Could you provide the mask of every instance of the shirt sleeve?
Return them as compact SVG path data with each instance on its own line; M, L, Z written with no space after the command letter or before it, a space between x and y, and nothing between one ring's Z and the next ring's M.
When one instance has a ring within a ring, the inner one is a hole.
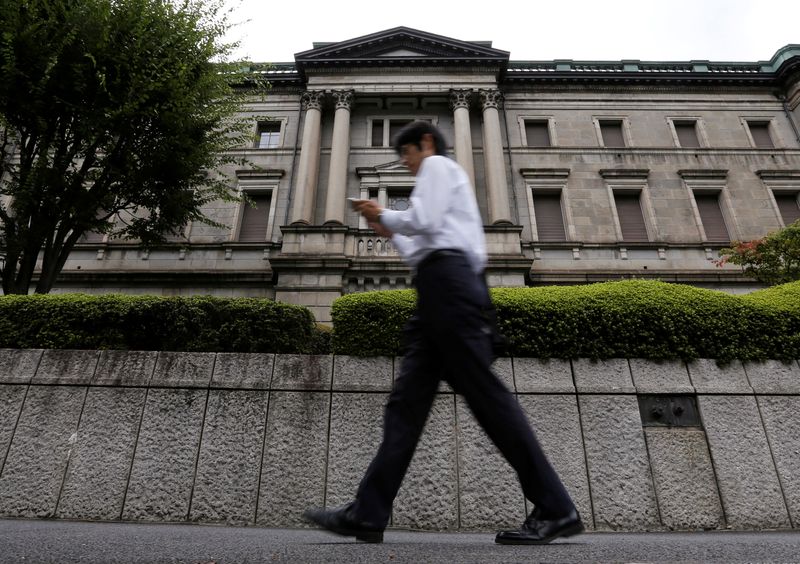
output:
M447 168L447 164L442 159L447 157L427 157L423 162L421 173L417 177L416 185L411 195L411 206L405 211L384 210L381 215L381 223L394 233L407 236L436 233L441 226L450 204L450 193L453 189L453 183Z
M394 233L391 240L401 257L406 258L413 253L416 247L412 239L406 236L400 234Z

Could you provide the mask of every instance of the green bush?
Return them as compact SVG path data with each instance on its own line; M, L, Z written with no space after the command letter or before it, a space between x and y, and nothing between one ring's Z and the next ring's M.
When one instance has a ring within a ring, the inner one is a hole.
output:
M175 297L65 294L61 295L10 295L0 297L0 348L115 349L144 350L298 353L318 352L312 350L318 338L312 315L307 308L256 298Z
M498 314L498 326L509 342L508 354L518 357L563 358L607 358L618 357L660 359L716 358L720 360L773 358L786 360L800 356L800 284L789 284L741 296L683 285L651 281L629 280L588 285L523 288L498 288L491 291ZM402 326L416 304L413 291L387 291L350 295L337 299L333 305L334 332L332 346L334 353L357 355L395 355L402 351Z

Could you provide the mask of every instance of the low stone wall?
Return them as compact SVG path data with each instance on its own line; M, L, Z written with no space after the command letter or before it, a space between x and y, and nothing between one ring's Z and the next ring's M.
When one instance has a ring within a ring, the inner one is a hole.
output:
M7 517L220 523L271 526L301 526L301 511L308 506L336 505L349 500L380 439L383 407L400 359L286 355L0 349L0 515ZM636 359L554 361L499 359L495 371L514 390L552 462L565 481L589 527L596 530L733 529L792 528L800 519L800 366L776 362L718 365L712 360L658 363ZM487 530L518 524L529 510L514 475L471 416L463 400L443 385L394 509L392 526L401 528ZM696 401L701 425L644 428L639 401L647 394L674 395Z

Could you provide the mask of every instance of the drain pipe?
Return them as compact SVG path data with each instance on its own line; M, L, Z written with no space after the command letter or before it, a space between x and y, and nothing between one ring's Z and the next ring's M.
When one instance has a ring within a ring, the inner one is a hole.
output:
M784 111L791 125L798 143L800 143L800 132L792 114L788 106L786 98L783 94L778 95L778 97L781 100Z

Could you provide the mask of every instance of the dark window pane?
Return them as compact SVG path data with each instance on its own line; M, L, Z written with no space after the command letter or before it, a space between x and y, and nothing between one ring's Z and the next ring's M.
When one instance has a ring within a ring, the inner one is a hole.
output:
M748 126L755 145L759 148L775 148L769 132L769 122L748 122Z
M699 140L696 129L696 122L692 121L675 121L674 125L679 141L680 147L689 148L696 148L700 147Z
M640 194L618 193L615 192L614 197L623 238L625 242L648 241L647 231L640 204Z
M259 122L258 127L258 137L257 148L273 148L278 147L280 139L280 134L281 122Z
M604 147L625 147L624 138L622 128L622 121L618 120L601 120L600 125Z
M251 193L250 198L254 201L255 207L245 203L244 207L239 237L239 241L244 242L265 242L267 238L267 231L270 203L270 195L252 195Z
M551 144L548 126L548 122L543 120L526 120L525 123L527 146L532 147L549 147Z
M723 215L720 207L718 194L694 194L695 199L706 236L706 240L710 242L726 242L730 241L730 236L726 227Z
M537 233L539 241L565 241L566 238L561 203L561 193L538 193L534 190L533 197L534 212L536 223Z
M383 139L384 123L383 119L376 119L372 121L372 133L371 146L376 147L380 147L384 145Z
M774 193L775 197L780 213L785 225L789 225L800 219L800 205L798 205L798 193Z

